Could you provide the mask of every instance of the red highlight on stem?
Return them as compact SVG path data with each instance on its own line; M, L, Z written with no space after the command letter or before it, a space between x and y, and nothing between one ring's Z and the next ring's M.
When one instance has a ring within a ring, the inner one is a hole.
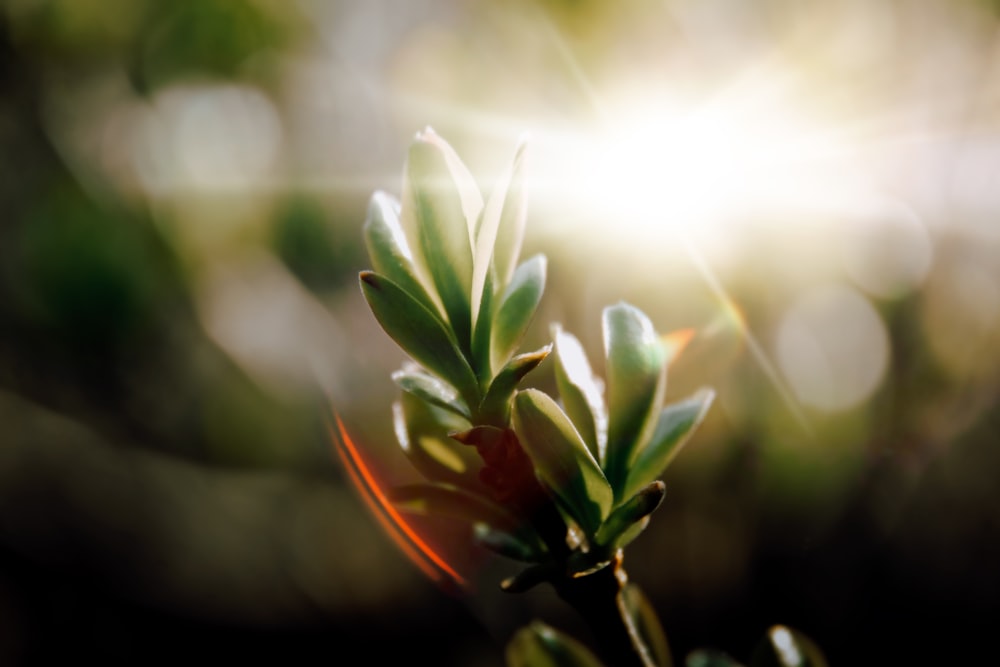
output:
M465 588L467 583L464 577L453 567L410 525L393 505L383 490L383 484L377 478L352 440L339 416L334 412L335 426L330 424L330 433L338 454L345 467L354 486L365 503L387 533L408 558L426 575L437 583Z

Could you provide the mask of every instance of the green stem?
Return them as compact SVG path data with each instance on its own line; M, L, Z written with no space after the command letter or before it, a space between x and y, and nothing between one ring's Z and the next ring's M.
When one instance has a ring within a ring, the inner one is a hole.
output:
M594 645L605 664L615 667L656 667L649 650L641 638L625 607L622 592L628 580L619 557L610 564L593 573L579 577L565 577L552 582L560 598L576 610L587 624L593 634Z

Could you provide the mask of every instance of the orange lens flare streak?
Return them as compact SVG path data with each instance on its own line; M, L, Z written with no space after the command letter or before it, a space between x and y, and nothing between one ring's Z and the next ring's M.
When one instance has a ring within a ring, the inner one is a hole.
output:
M467 581L410 526L393 506L376 478L351 439L339 415L335 414L336 430L331 425L330 432L338 453L353 482L366 504L396 544L413 563L430 578L440 583L454 582L461 587L466 587Z
M666 334L661 337L661 341L667 352L669 362L676 359L687 346L696 334L696 330L692 328L685 328Z

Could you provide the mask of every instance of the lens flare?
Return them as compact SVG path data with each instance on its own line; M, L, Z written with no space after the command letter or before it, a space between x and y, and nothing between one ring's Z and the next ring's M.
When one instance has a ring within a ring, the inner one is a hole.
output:
M329 425L330 436L353 485L369 509L404 554L428 577L443 587L460 590L468 588L469 584L466 578L403 517L393 506L384 489L385 485L374 473L349 435L339 415L333 412L334 424Z

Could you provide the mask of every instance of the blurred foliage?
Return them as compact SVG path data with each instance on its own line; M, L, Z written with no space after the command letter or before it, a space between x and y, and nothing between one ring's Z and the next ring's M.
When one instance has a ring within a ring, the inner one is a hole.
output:
M364 251L360 234L351 234L348 229L333 230L327 222L327 209L319 202L307 195L290 195L275 216L272 233L272 244L276 254L306 287L318 293L330 293L354 281L358 270L356 266Z

